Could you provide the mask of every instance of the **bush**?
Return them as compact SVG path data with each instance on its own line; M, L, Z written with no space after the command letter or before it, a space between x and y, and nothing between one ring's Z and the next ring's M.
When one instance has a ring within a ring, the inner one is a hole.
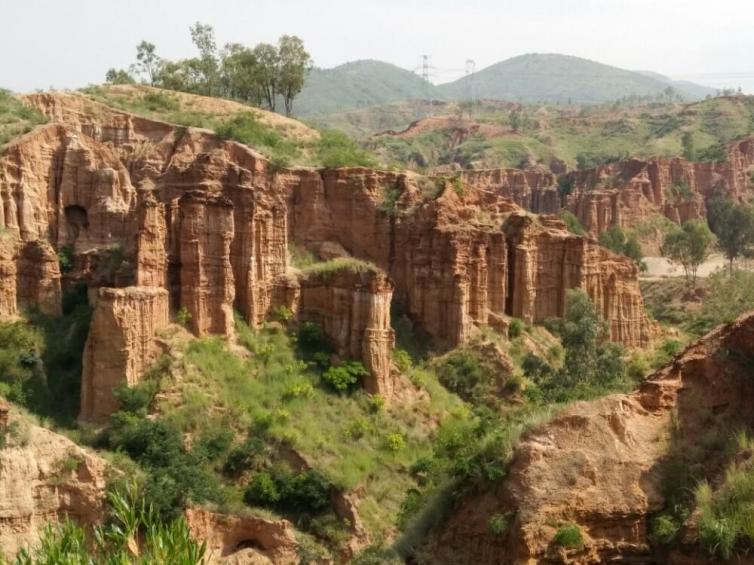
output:
M385 438L385 446L389 451L396 452L401 451L406 448L406 443L404 438L401 434L397 433L390 433Z
M510 515L506 514L493 514L488 521L488 529L491 534L495 536L500 536L506 532L510 524Z
M370 374L361 362L353 361L346 361L336 366L332 366L327 369L322 376L324 382L337 392L344 393L359 383L362 378Z
M73 246L67 245L60 248L57 254L58 256L59 267L61 272L64 273L70 272L74 266L74 250Z
M437 375L441 384L467 401L480 400L493 388L493 376L483 364L476 352L468 349L457 349L439 360L436 367Z
M231 449L226 459L223 469L225 473L231 476L237 476L246 471L256 468L260 468L263 463L266 450L265 443L260 439L255 437L251 437L246 439L243 443Z
M261 472L254 475L245 492L244 499L249 505L257 505L270 508L275 507L281 499L281 495L278 489L276 482L268 472Z
M553 539L553 543L554 545L568 549L582 549L584 544L583 537L580 527L575 524L567 524L560 527L557 531Z
M180 308L176 314L176 320L178 324L184 327L188 327L188 325L192 318L192 316L185 305Z
M524 328L524 324L522 320L517 318L512 318L508 330L508 336L510 339L514 339L520 336L523 332Z
M402 373L408 372L412 367L413 363L410 354L404 349L397 348L393 350L392 355L393 361L398 368Z
M217 126L215 130L220 137L237 141L258 150L267 156L274 167L279 168L287 167L296 159L300 157L300 152L293 142L288 141L273 129L261 122L251 113L237 114L229 120Z
M276 468L271 470L258 473L253 477L244 494L244 499L248 504L261 506L277 510L286 514L297 516L309 516L321 513L330 507L330 494L332 486L317 470L309 470L295 474L285 470Z
M666 514L661 514L653 518L651 525L651 529L650 538L653 543L660 545L669 545L674 542L680 529L681 525L673 516Z
M374 156L368 151L362 148L354 141L341 131L327 129L320 132L320 139L317 146L317 157L319 162L323 167L330 168L335 168L351 166L366 167L373 168L377 166L377 162Z
M560 214L561 219L565 222L568 231L576 235L586 235L586 231L578 219L574 214L567 210L563 210Z

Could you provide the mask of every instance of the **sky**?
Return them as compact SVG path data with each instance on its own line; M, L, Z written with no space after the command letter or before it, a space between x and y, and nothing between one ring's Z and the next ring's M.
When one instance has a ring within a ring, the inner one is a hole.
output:
M507 58L526 53L560 53L574 55L633 70L649 70L719 88L740 86L754 95L754 0L511 0L123 0L0 0L3 5L0 38L0 86L19 92L52 88L75 88L102 82L109 67L127 67L135 58L135 45L142 39L155 43L160 56L177 59L195 55L188 29L196 20L214 26L218 44L273 42L282 34L300 35L317 66L326 68L357 59L378 59L412 70L419 66L423 54L429 55L433 82L446 82L462 76L467 59L474 59L477 70Z

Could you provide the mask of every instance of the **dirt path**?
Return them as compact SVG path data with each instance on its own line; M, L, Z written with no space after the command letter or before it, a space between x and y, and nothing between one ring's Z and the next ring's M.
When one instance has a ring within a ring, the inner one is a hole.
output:
M647 266L647 271L641 273L640 278L649 280L654 279L670 277L678 277L684 275L683 268L679 265L674 264L664 257L644 257L644 261ZM709 276L719 269L724 269L728 267L728 262L722 254L714 254L698 268L697 276L704 278ZM736 267L754 271L754 261L750 260L740 260L735 263Z

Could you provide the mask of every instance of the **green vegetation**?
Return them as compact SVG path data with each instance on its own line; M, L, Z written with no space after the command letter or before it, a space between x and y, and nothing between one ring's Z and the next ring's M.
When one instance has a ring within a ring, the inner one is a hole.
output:
M641 247L635 235L631 234L627 234L618 226L613 226L599 235L599 243L603 246L618 254L623 255L631 259L643 270L646 268L642 260Z
M51 419L58 425L71 426L78 412L80 389L81 361L89 325L90 313L85 288L79 288L63 297L63 317L54 318L37 311L29 313L29 321L0 322L0 394L40 416Z
M37 111L23 104L8 91L0 88L0 148L8 142L16 137L29 132L37 125L45 123L47 119Z
M583 537L580 527L576 524L567 524L558 528L554 537L553 538L553 543L554 545L568 549L582 549L584 544Z
M276 45L261 43L252 48L236 43L226 44L222 51L218 52L214 31L211 26L197 22L190 29L191 38L198 52L198 57L174 61L163 59L157 55L155 45L142 40L137 46L136 62L128 70L110 68L106 74L106 82L114 84L131 84L135 82L134 74L145 83L168 89L236 99L258 106L264 104L273 112L282 100L287 116L292 112L293 101L303 88L306 75L311 67L311 59L301 39L295 36L282 35Z
M252 114L238 114L228 120L217 125L213 128L220 137L237 141L258 150L270 159L270 163L275 167L280 168L289 166L297 159L301 159L301 153L296 144L288 140L271 128L263 124Z
M20 550L15 560L16 565L34 565L108 563L138 564L169 563L184 565L198 565L204 562L207 546L192 539L185 521L181 518L167 523L162 521L152 507L143 503L132 487L123 492L113 491L108 496L110 515L104 525L96 526L91 541L84 528L68 521L46 527L36 547ZM137 555L132 551L135 547L140 548Z
M377 167L377 161L373 155L343 133L335 130L328 129L320 131L320 140L316 150L318 163L324 167L329 168L348 167L369 167L373 168Z
M576 235L586 235L586 231L581 224L577 217L569 211L564 209L560 212L560 216L566 225L568 231Z
M708 216L709 226L718 238L719 245L729 262L729 270L732 276L733 268L733 263L737 258L754 256L754 208L748 205L735 203L731 200L717 197L711 200L708 205Z
M666 235L661 248L662 254L672 262L680 264L683 268L687 282L692 285L696 284L698 267L710 256L715 237L704 220L690 220L683 223L681 227L677 228Z

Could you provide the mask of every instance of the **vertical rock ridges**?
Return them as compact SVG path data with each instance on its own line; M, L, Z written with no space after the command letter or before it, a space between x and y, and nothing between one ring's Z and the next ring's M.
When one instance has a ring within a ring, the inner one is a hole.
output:
M613 338L629 345L645 345L651 333L638 290L636 270L629 261L602 250L593 241L566 233L563 223L541 217L522 221L524 205L542 212L556 211L557 183L550 172L505 170L465 172L456 180L361 168L270 170L266 160L244 145L221 139L206 130L178 127L114 110L75 94L46 94L29 96L26 100L59 122L39 128L8 146L0 157L0 196L5 237L0 254L0 272L7 274L0 285L0 316L11 316L34 299L59 310L60 288L55 252L72 245L77 265L95 263L83 260L85 253L118 248L124 258L118 276L94 278L81 271L67 274L67 280L82 280L92 286L136 283L139 288L165 289L173 315L184 305L190 315L189 328L197 335L233 333L233 308L253 326L263 322L274 308L289 301L292 290L289 247L297 246L316 251L327 248L374 264L383 274L369 282L332 277L330 292L320 280L320 292L374 302L360 319L376 318L349 326L356 336L341 337L334 331L337 345L369 366L379 388L389 387L389 351L392 339L383 303L391 292L410 317L441 343L451 347L467 340L476 327L512 314L535 322L561 314L566 289L583 287L599 306L611 326ZM87 368L88 378L120 382L122 369L108 376ZM751 150L741 145L738 160L746 161ZM91 339L105 327L93 323ZM34 256L34 269L23 257ZM332 312L340 312L343 305L333 305Z
M178 237L180 269L180 305L188 310L190 317L188 325L196 335L218 334L229 335L233 334L233 303L235 291L233 272L230 261L230 249L234 231L232 202L224 196L195 190L184 194L179 201L179 220Z
M300 292L297 308L301 318L318 321L331 340L340 356L362 360L371 375L364 384L367 391L389 398L393 394L392 367L391 355L395 338L390 322L390 308L393 290L393 284L384 273L379 270L360 265L356 268L346 266L338 267L336 258L333 271L305 273L300 278Z
M84 353L82 381L80 419L84 421L102 421L118 408L117 400L113 394L114 389L121 385L133 385L138 383L147 367L156 360L154 339L155 333L168 325L168 294L165 289L152 287L103 288L98 291Z

